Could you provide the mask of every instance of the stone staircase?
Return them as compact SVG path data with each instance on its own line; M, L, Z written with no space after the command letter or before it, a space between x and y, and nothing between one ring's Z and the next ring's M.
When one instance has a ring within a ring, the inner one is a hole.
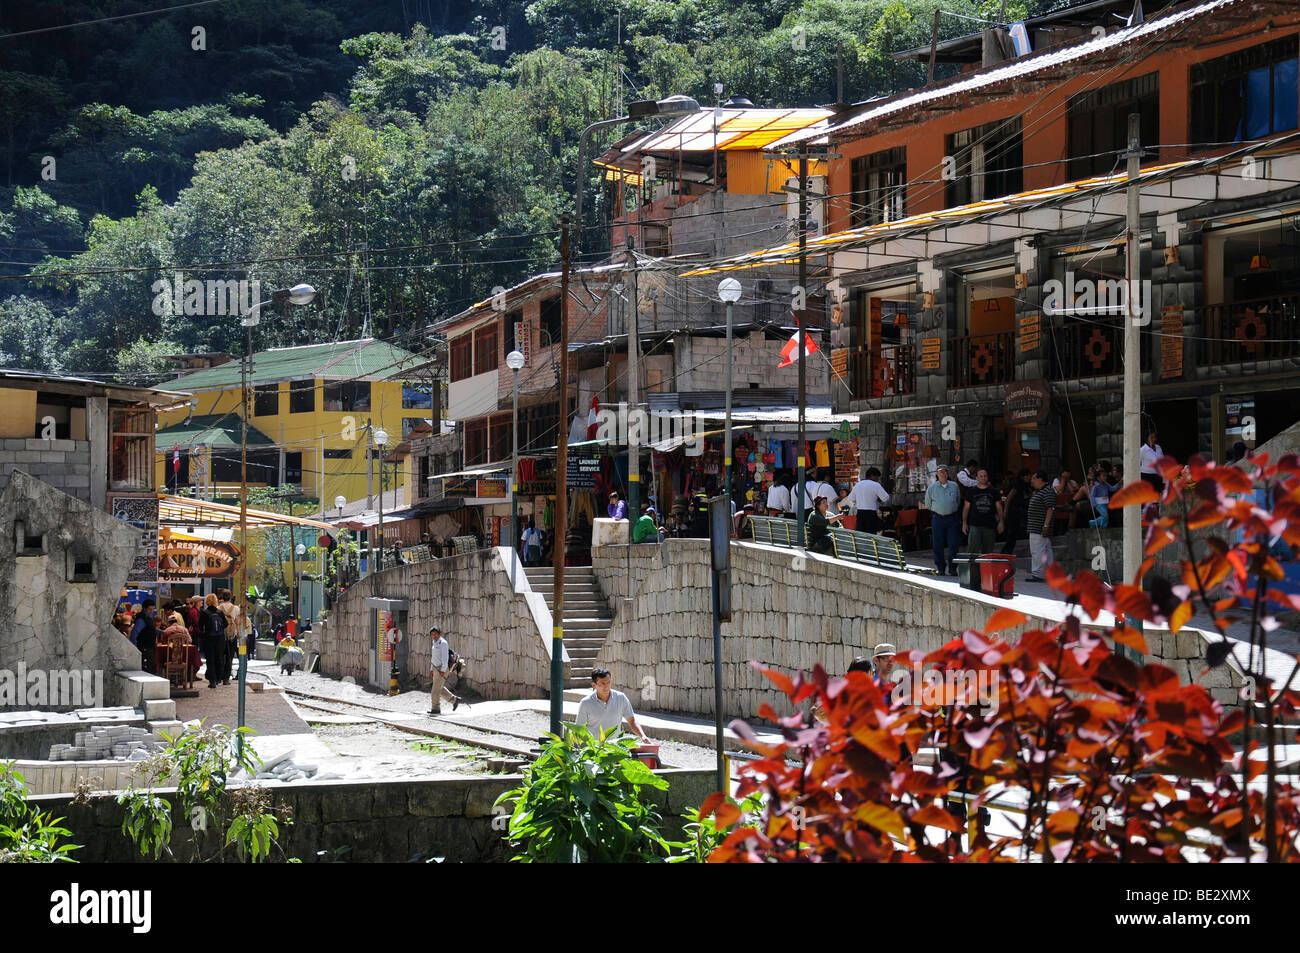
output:
M570 659L564 685L565 689L590 688L590 674L595 666L612 623L612 615L592 569L588 567L566 567L564 579L564 643ZM545 598L548 608L554 613L554 580L552 567L526 567L524 571L532 590Z
M179 733L184 724L176 717L175 700L170 697L170 684L168 679L149 674L142 671L120 671L115 674L119 681L119 691L123 698L123 703L142 711L146 724L151 731L157 732L161 731L173 736Z

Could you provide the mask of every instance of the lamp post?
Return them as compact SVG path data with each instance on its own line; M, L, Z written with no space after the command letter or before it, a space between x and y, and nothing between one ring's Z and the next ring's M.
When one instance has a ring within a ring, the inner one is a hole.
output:
M375 571L382 571L383 565L383 504L384 482L384 452L388 437L387 431L380 429L374 432L373 439L378 451L379 490L378 505L378 524L377 528L378 544ZM372 552L376 548L372 546Z
M340 521L342 516L342 509L347 503L346 497L340 495L335 497L334 503L339 512Z
M517 504L518 486L518 382L519 370L525 365L525 357L519 350L513 350L506 356L506 363L512 372L512 459L511 482L511 529L510 544L513 550L519 538L518 527L518 508ZM511 580L513 589L516 582L516 565L518 557L517 551L511 562Z
M241 324L246 330L246 348L241 363L241 451L240 527L241 533L240 592L247 598L247 569L248 549L247 500L248 490L247 467L247 422L249 414L249 383L253 375L252 330L260 321L260 309L268 304L286 302L298 306L310 304L316 297L316 289L308 284L300 283L287 290L274 291L271 298L253 305L241 317ZM245 726L245 708L247 657L246 639L238 638L239 661L238 684L238 728ZM243 732L236 735L236 758L242 759ZM247 619L246 611L241 618Z
M293 587L293 605L294 617L298 618L300 614L300 578L296 560L293 567L294 586ZM299 542L293 550L298 560L300 560L306 555L306 546Z
M563 648L564 572L563 541L567 526L567 471L569 280L571 249L567 219L561 238L561 321L559 399L561 422L557 440L555 553L553 574L553 635L551 652L550 705L550 732L558 735L561 727L563 699ZM582 130L579 143L577 174L575 180L575 222L580 234L582 222L583 186L586 175L586 150L591 135L598 130L635 120L655 117L672 118L700 112L700 106L695 100L684 96L671 96L657 101L651 100L629 103L627 115L592 123ZM634 483L631 493L638 493Z
M728 502L730 516L734 517L732 495L732 420L733 326L733 304L741 297L741 285L736 279L728 277L721 280L718 286L718 296L726 305L726 386L725 407L724 494Z

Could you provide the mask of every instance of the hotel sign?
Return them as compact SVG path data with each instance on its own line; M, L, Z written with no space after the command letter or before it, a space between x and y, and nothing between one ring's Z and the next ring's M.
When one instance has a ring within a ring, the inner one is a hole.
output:
M1051 393L1044 381L1031 381L1014 383L1007 386L1004 407L1005 422L1011 426L1025 426L1043 422L1047 417L1050 410Z

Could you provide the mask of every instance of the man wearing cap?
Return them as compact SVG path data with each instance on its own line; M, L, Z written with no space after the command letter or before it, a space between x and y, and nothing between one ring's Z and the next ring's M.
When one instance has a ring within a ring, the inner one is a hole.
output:
M896 650L894 645L890 643L879 643L873 651L872 662L875 670L873 676L878 686L883 687L891 683L889 676L895 662Z
M634 544L647 542L656 543L660 541L659 529L656 523L656 512L654 506L648 506L644 508L643 514L637 521L633 527L632 536Z
M434 626L428 631L432 641L431 649L430 676L432 681L431 690L431 709L428 714L437 715L441 714L441 700L443 696L452 701L452 710L455 711L461 700L445 687L445 680L449 674L451 653L449 645L438 627Z
M955 574L952 558L956 555L960 543L959 524L960 490L956 482L950 480L948 466L940 465L936 472L937 480L927 488L924 498L924 506L931 511L931 528L936 571L941 575Z
M607 508L607 514L609 518L617 520L622 520L627 518L627 507L625 502L620 499L619 494L615 491L610 494L609 501Z

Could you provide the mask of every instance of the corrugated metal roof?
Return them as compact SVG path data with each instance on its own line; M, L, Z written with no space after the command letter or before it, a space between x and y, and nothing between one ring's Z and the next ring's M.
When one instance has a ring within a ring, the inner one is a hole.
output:
M807 130L792 133L781 140L782 145L791 145L823 135L831 137L898 113L910 110L951 97L960 97L991 86L1026 77L1132 44L1144 42L1174 27L1188 27L1193 20L1207 18L1230 7L1244 5L1255 0L1207 0L1193 6L1169 11L1140 24L1115 30L1106 35L1072 46L1048 50L1023 57L970 74L966 74L940 84L897 96L841 122L829 124L823 131Z
M727 109L723 108L716 138L713 131L714 111L708 110L682 117L665 128L630 143L622 148L622 154L653 152L712 151L715 146L721 151L740 149L760 149L796 130L803 129L832 115L833 111L819 108L799 109Z
M178 445L184 447L204 446L239 447L241 427L239 415L233 411L223 415L197 415L187 421L169 426L156 432L156 445L160 451L169 450ZM247 431L247 443L249 447L274 445L273 441L261 431L250 425Z
M364 379L381 380L395 378L428 360L386 342L369 339L356 340L267 350L254 354L251 383L258 384L315 378ZM178 379L172 384L190 391L238 387L240 382L240 361L234 361L218 367L205 369Z

